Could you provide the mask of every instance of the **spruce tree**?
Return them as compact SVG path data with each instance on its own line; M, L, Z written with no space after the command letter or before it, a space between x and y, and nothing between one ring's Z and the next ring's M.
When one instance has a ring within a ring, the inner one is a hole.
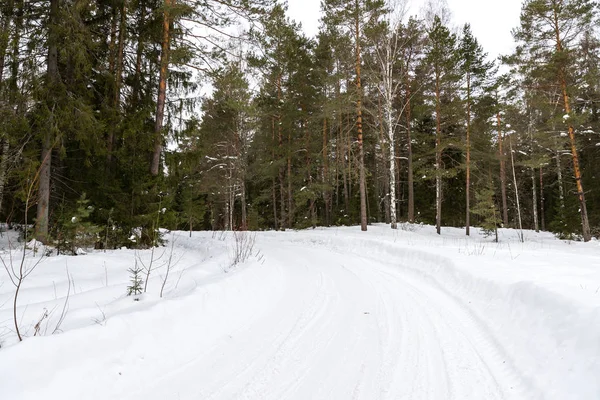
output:
M463 87L466 112L466 134L465 143L466 163L465 167L466 171L466 197L465 232L467 236L470 234L470 210L471 170L472 166L471 162L472 150L471 152L472 141L471 137L472 133L473 102L477 100L477 97L485 95L485 85L489 83L490 73L493 67L493 63L486 61L487 54L483 50L481 46L473 35L469 24L465 24L463 28L462 34L458 48L458 55L460 59L460 68L464 82Z

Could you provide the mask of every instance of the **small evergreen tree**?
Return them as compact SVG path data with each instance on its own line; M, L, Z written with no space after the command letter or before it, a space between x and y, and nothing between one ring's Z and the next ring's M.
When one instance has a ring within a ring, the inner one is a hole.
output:
M73 210L62 210L62 214L59 219L56 237L57 248L58 252L67 252L73 255L77 255L79 250L92 247L98 242L101 229L90 221L90 217L95 208L89 204L90 200L86 198L85 192L77 202Z
M134 301L139 301L139 296L142 292L144 283L142 279L142 268L138 265L137 260L134 266L127 271L130 273L130 284L127 288L127 296L134 296Z
M495 242L498 242L498 237L497 226L501 223L500 214L494 199L495 189L492 181L490 178L487 185L480 188L475 194L476 202L475 206L471 210L472 213L480 217L480 225L485 236L488 237L494 234L495 236Z

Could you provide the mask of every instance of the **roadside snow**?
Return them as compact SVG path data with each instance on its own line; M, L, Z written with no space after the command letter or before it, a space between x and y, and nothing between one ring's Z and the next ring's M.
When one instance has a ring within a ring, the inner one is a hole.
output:
M470 238L460 229L444 228L440 237L432 226L404 225L397 232L378 224L362 234L356 227L258 233L252 255L245 263L231 266L236 241L231 233L195 232L190 239L184 231L168 235L174 246L157 249L147 292L137 302L125 295L130 278L127 270L137 263L149 266L151 252L127 250L95 252L75 257L56 256L44 258L24 284L17 309L20 329L29 337L17 344L12 321L12 298L14 290L2 269L0 275L0 391L5 399L315 399L600 399L600 244L561 242L549 234L526 231L525 243L519 243L516 231L501 229L499 245L481 236L476 229ZM163 298L159 297L168 259L173 260ZM33 337L35 325L46 309L51 317L42 321L41 336ZM57 334L52 336L65 303L69 308ZM4 262L19 260L19 252L4 250ZM29 266L44 252L26 257Z

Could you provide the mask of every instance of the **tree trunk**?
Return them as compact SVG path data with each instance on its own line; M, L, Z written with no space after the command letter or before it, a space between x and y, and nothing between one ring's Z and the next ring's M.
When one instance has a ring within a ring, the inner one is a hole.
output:
M10 103L14 105L17 113L21 112L20 108L24 105L22 100L16 105L19 92L18 81L19 83L19 70L21 65L20 50L21 37L23 28L24 4L24 0L18 0L15 4L13 11L14 13L14 31L11 43L12 50L11 71L11 79L9 83L10 99Z
M532 194L533 210L534 228L536 232L539 232L539 221L538 214L537 197L536 176L535 172L535 168L532 168Z
M305 139L306 157L307 178L308 182L308 186L313 194L312 195L309 201L309 212L311 221L311 225L314 229L316 223L316 219L315 194L312 190L312 157L311 159L309 148L311 140L310 130L308 128L308 121L304 120Z
M0 90L2 89L4 78L5 58L9 43L9 30L13 15L14 11L14 0L10 0L3 4L5 6L0 7L0 11L2 11L2 24L0 28Z
M559 203L561 211L564 216L565 208L564 183L562 174L562 170L561 153L559 149L556 152L555 158L557 166L557 179L559 190Z
M158 89L156 118L154 132L155 136L154 141L154 150L152 156L150 171L153 176L158 176L159 172L160 160L163 147L163 123L166 98L167 79L168 73L170 46L170 42L171 8L174 4L176 0L164 0L163 21L163 27L161 48L159 80Z
M280 223L281 229L286 230L285 198L284 181L284 171L283 166L279 166L279 171L280 200L280 211L281 218ZM282 122L281 109L277 117L278 123L278 137L279 155L283 157L283 139ZM277 79L278 101L279 106L283 100L282 96L281 83L281 75L278 75Z
M248 228L247 214L246 195L246 190L245 179L241 179L240 183L241 197L240 195L241 207L241 230L247 230Z
M277 209L277 202L276 183L276 179L274 176L272 179L272 199L273 207L274 223L274 227L276 231L279 230L278 218Z
M355 20L356 58L356 67L357 105L357 124L359 155L359 179L360 201L360 213L361 231L367 231L367 216L366 193L366 181L364 159L363 134L362 125L362 98L361 75L361 61L359 13L359 0L355 0L355 9L356 13Z
M381 154L381 162L384 166L381 174L384 174L383 193L379 188L380 174L377 170L376 179L378 189L377 192L383 199L384 215L384 221L387 225L391 223L390 207L389 168L385 166L388 159L386 152L386 142L384 130L384 124L381 107L381 94L378 97L378 109L377 120L379 128L379 142ZM379 201L377 209L380 210L380 203ZM379 170L379 161L376 164Z
M4 191L6 182L6 178L8 169L8 164L10 147L8 139L4 138L2 140L2 154L0 162L0 215L2 210Z
M516 203L517 207L518 224L520 232L520 241L523 242L524 240L521 215L520 208L520 202L518 189L515 168L514 159L512 145L512 136L509 140L509 144L510 148L509 147L511 158L511 163L513 179L515 190Z
M132 102L135 106L140 103L141 84L142 64L144 48L144 44L143 37L142 33L144 29L145 19L146 15L145 2L144 0L140 0L139 5L140 11L140 15L138 19L137 30L138 39L136 51L136 55L135 72L132 90Z
M414 187L413 164L412 146L411 127L411 108L410 97L411 99L410 87L408 87L407 94L406 115L407 137L407 159L408 177L408 220L411 224L415 222L414 197Z
M508 227L508 209L507 202L506 179L506 169L505 156L503 148L503 137L501 125L501 119L500 112L498 112L497 115L498 141L499 152L500 168L500 177L501 189L502 203L503 223L504 227Z
M120 110L120 103L122 79L125 41L126 23L126 0L123 0L122 6L120 12L119 36L116 57L116 64L114 73L115 79L115 85L113 99L113 106L115 119L109 129L109 134L107 140L107 166L110 171L113 160L113 148L115 140L115 133L118 122L118 117Z
M389 189L390 197L389 195L390 209L390 223L392 229L397 229L396 184L396 161L395 150L394 129L392 109L393 105L392 102L391 93L386 93L390 96L386 96L385 103L385 112L388 132L387 132L389 148Z
M436 231L438 235L441 234L441 223L442 201L442 191L441 168L442 159L441 128L440 89L439 80L440 78L439 73L436 69L436 88L435 86L436 94L436 144L435 148L436 160L435 168L436 174Z
M11 46L12 44L11 76L10 80L8 104L11 109L17 111L18 74L20 65L19 48L20 38L23 20L23 5L22 1L15 7L14 1L10 0L6 4L5 8L2 8L3 16L2 30L0 35L0 94L4 88L4 74L6 53L9 45L9 30L11 22L14 20L14 31ZM0 162L0 214L2 211L4 192L8 170L10 154L10 143L7 131L1 133L0 139L2 146L2 154Z
M37 214L35 230L36 234L36 239L44 243L48 243L48 223L50 191L51 163L52 159L53 139L54 127L55 123L54 118L54 107L55 101L50 99L53 96L52 89L56 87L59 79L58 70L58 43L59 5L59 0L51 0L50 5L48 44L47 75L47 83L49 90L48 96L50 115L45 135L42 142L41 163L39 169L39 178L38 193Z
M327 130L327 117L325 117L323 123L323 144L322 148L323 170L323 175L322 180L324 188L323 190L325 222L325 226L330 226L331 195L331 192L328 186L329 182L329 170Z
M584 187L583 189L581 173L574 129L570 119L571 115L570 98L569 98L566 75L565 67L561 66L559 70L559 81L561 88L564 105L564 109L567 116L568 130L568 137L569 135L573 167L574 177L577 185L578 197L580 204L580 210L582 225L582 232L585 243L591 240L591 234L586 205ZM560 30L556 8L554 8L554 23L556 43L556 50L559 55L563 54L562 41L560 37Z
M287 168L287 195L288 209L287 213L288 219L287 227L292 228L294 224L293 198L292 185L292 180L291 157L290 151L291 147L291 131L292 130L288 131Z
M467 73L467 116L466 139L466 202L465 225L465 232L468 237L470 234L470 167L470 149L470 139L471 117L471 90L470 73Z
M539 172L540 184L540 212L541 226L541 230L544 231L546 230L545 223L545 219L544 202L545 200L544 195L543 174L543 167L540 166Z
M110 33L110 37L108 49L108 54L109 64L108 71L110 74L114 74L115 70L116 59L116 55L115 51L117 40L117 5L113 3L112 7L111 24Z
M279 229L277 209L277 198L276 179L274 176L272 179L272 201L273 207L274 223L274 227L276 231ZM275 117L272 117L271 122L272 120L272 163L276 162L275 161Z

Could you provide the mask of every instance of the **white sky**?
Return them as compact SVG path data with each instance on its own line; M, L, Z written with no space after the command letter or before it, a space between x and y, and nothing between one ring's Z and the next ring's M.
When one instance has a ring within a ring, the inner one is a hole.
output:
M491 58L494 58L501 54L509 54L513 48L512 29L518 26L521 6L521 0L446 0L452 13L452 23L461 28L465 23L470 22L474 34ZM288 14L291 18L301 23L307 35L314 36L318 30L320 14L320 0L288 0L289 5ZM417 14L425 1L421 0L408 0L411 10L410 15Z

